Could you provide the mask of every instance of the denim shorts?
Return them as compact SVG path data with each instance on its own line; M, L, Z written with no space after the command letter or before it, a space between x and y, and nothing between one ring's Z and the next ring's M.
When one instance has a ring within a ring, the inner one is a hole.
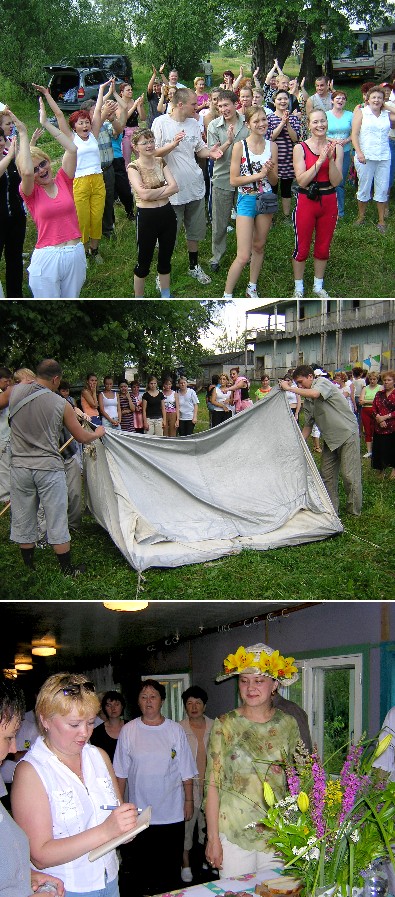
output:
M119 897L118 875L117 877L107 884L104 888L97 890L92 891L76 892L72 892L68 890L65 891L65 897Z
M256 194L246 194L238 193L237 204L236 210L238 215L255 218L257 214L256 207Z

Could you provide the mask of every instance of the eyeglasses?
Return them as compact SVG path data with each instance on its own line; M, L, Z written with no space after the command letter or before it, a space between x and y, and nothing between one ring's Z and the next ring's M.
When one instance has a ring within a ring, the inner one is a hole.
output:
M42 170L49 164L48 161L49 160L44 159L33 169L34 173L34 174L38 174L40 170Z
M142 147L155 144L155 139L149 139L145 141L139 141L137 145L138 146Z
M90 693L95 693L95 688L94 683L90 681L88 681L81 683L66 683L60 688L56 694L62 693L66 696L71 696L73 697L81 694L82 690L86 691Z

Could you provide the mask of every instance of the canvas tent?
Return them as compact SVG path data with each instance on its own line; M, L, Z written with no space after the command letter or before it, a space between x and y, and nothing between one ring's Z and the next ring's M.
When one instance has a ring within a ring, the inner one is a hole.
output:
M261 401L217 427L191 437L168 439L139 434L109 433L86 452L87 504L98 522L105 528L129 563L139 572L151 567L170 567L203 562L249 549L262 550L323 539L343 531L342 525L333 508L316 467L282 391L277 386Z

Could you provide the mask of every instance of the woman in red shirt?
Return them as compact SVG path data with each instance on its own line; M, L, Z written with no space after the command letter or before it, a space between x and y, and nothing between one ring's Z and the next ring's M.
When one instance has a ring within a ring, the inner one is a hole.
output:
M37 227L38 237L29 268L29 286L35 298L78 298L86 276L86 259L81 237L73 195L73 181L77 159L77 149L71 138L64 134L48 120L43 100L39 96L40 123L65 150L61 167L54 177L50 157L38 147L29 147L26 125L12 116L20 134L20 150L17 160L17 165L21 178L20 193Z
M384 475L386 467L392 468L390 478L395 480L395 370L390 370L382 375L383 389L377 393L373 400L372 411L374 423L374 428L372 452L372 468L379 470Z

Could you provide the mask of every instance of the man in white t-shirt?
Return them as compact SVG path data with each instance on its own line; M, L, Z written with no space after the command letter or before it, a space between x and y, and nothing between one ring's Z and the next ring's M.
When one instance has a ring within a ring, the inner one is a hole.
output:
M211 280L202 269L198 262L198 243L205 238L206 230L205 205L205 186L203 173L196 160L195 155L202 159L209 158L216 159L223 155L218 145L208 148L202 138L199 123L195 118L197 98L195 93L188 88L180 88L175 92L172 103L173 107L172 116L161 116L155 119L152 126L157 149L162 150L158 155L167 156L166 161L177 183L179 190L170 199L177 216L178 230L184 225L186 233L189 258L189 275L202 284L208 284Z

